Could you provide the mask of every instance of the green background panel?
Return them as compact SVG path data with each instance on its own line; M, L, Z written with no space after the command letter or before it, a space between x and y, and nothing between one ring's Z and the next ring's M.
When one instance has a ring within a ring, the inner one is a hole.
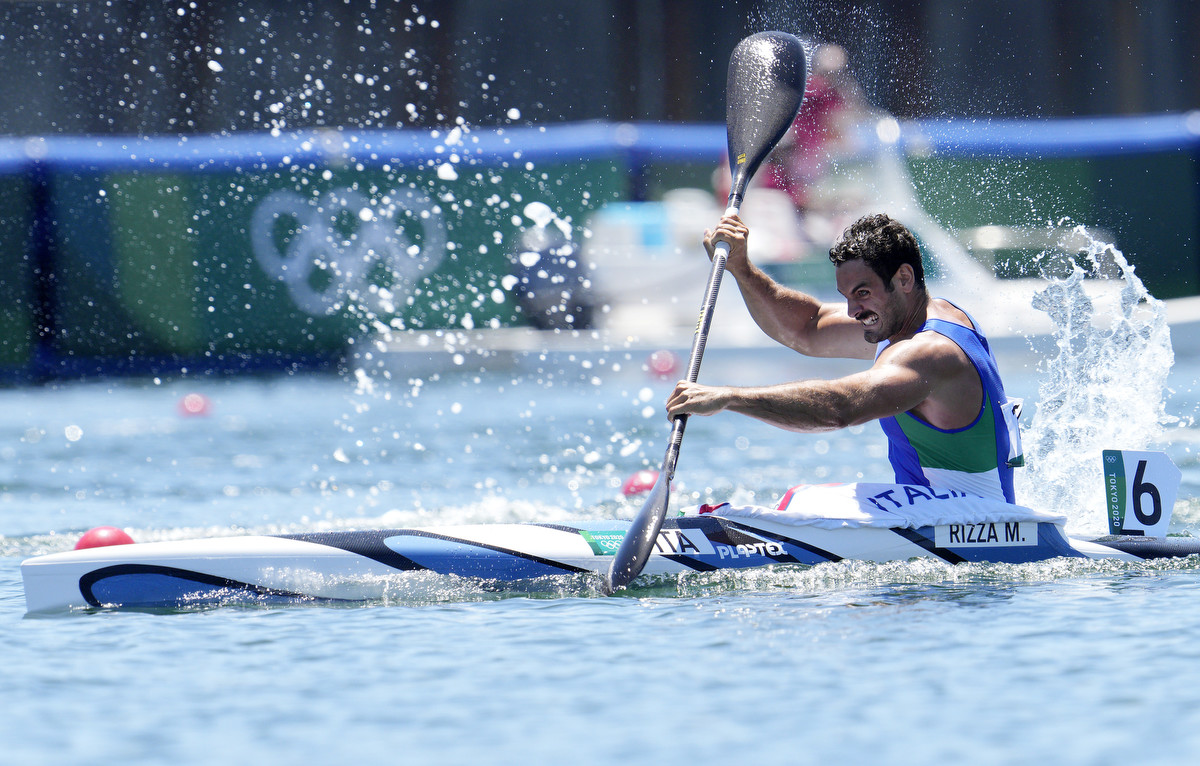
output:
M626 162L616 158L493 167L458 164L455 174L439 174L435 165L366 167L345 160L228 171L147 168L105 172L62 169L50 175L51 211L55 226L56 352L64 356L116 360L177 356L198 358L235 355L337 355L353 339L387 324L413 329L522 324L525 318L501 280L511 272L523 231L534 223L523 214L528 203L543 203L571 224L577 238L591 213L604 204L630 199L633 189ZM1030 227L1081 223L1109 231L1154 294L1164 298L1200 293L1195 233L1200 230L1196 159L1187 153L1165 152L1151 155L1036 160L931 156L910 158L908 164L921 204L952 233L983 225ZM0 363L19 365L30 358L33 309L28 239L32 213L27 180L0 181L0 196L10 214L0 224L11 280L3 280L5 311L0 314ZM642 180L651 198L678 186L708 187L715 164L650 163ZM395 200L415 193L436 203L442 234L429 237L428 221ZM295 298L297 285L281 282L282 265L303 273L308 294L328 296L328 305L302 307ZM278 195L289 195L294 212L264 225L260 208ZM1010 253L998 261L1007 277L1023 274L1031 253ZM409 248L435 250L436 269L414 272ZM369 251L390 256L401 275L361 258ZM390 305L365 286L368 282L393 292ZM349 194L359 199L343 209L329 200Z
M1070 218L1082 223L1089 222L1094 210L1094 200L1086 160L1074 159L1044 160L1010 160L993 158L971 159L922 158L910 160L909 165L914 186L924 207L944 227L955 230L985 225L1044 226L1051 221Z
M953 231L988 225L1043 228L1049 225L1083 225L1111 232L1117 246L1136 270L1150 292L1163 299L1196 294L1200 287L1200 255L1195 238L1200 228L1196 159L1182 151L1109 157L1056 159L948 158L940 157L909 158L909 168L922 205L940 224ZM1022 253L1025 263L1009 263L1005 275L1020 276L1028 273L1028 261L1036 253Z
M34 315L30 234L32 222L32 204L28 179L18 175L0 176L0 244L0 266L3 270L3 277L0 281L0 366L17 368L28 364L32 358Z
M1137 274L1157 298L1183 297L1200 293L1200 244L1196 238L1200 231L1200 178L1197 173L1197 157L1179 152L1165 152L1134 157L1109 157L1092 160L1091 164L1096 178L1097 219L1106 222L1118 235L1117 245L1136 266Z
M188 221L196 211L190 181L184 174L135 173L107 179L113 263L113 283L116 300L132 324L155 349L168 353L191 354L204 346L205 332L195 297L187 288L195 283L197 239Z
M108 183L103 173L61 172L50 177L51 212L54 222L54 293L56 334L54 341L56 353L70 357L121 357L136 354L154 354L159 350L118 299L110 201L119 198L120 186Z
M62 174L54 178L59 352L79 356L258 354L319 354L341 351L349 339L398 318L405 328L481 327L493 322L508 325L523 322L511 294L495 301L525 227L534 225L523 213L528 203L542 202L578 230L595 207L626 195L627 178L610 160L539 165L536 169L459 167L457 179L443 180L432 167L395 170L310 166L241 172L167 173L150 171ZM276 192L289 195L293 212L265 228L275 258L293 271L303 271L311 295L327 295L328 306L298 305L288 285L262 267L255 249L256 210ZM406 198L412 190L431 201L444 230L435 240L437 268L397 280L395 270L362 263L364 251L392 252L403 272L411 263L410 247L425 247L427 220L386 201ZM357 214L364 206L331 204L355 193L387 237L368 237L368 223ZM380 302L367 283L393 290L391 305Z

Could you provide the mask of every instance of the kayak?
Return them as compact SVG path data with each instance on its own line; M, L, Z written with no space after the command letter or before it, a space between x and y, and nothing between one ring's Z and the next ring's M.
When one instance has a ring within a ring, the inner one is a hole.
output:
M505 583L568 575L598 576L605 572L629 525L624 520L562 524L489 524L267 536L263 535L145 543L70 551L31 558L21 565L28 611L33 612L93 607L192 607L241 603L366 602L383 598L392 579L419 572ZM642 576L781 565L811 565L848 559L882 562L922 557L951 562L1023 563L1059 557L1107 558L1137 560L1200 554L1200 539L1109 536L1087 540L1067 537L1061 525L1048 522L983 522L907 528L787 528L777 523L709 516L666 519Z
M126 544L106 544L30 558L20 565L28 612L85 608L186 608L241 603L356 603L382 600L407 577L456 578L494 585L522 583L518 590L546 588L563 576L603 580L633 523L624 519L566 523L484 524L229 537L131 544L125 532L114 530ZM1164 453L1104 450L1103 462L1109 536L1086 539L1066 535L1067 517L954 490L915 485L864 483L800 485L789 490L775 507L702 505L665 519L641 574L648 577L769 566L810 566L849 559L876 562L931 558L947 562L1025 563L1063 557L1133 561L1200 554L1200 538L1165 536L1182 474Z
M631 523L622 519L568 523L484 524L230 537L115 545L62 552L31 558L20 565L29 612L101 607L182 608L232 604L353 603L384 599L399 578L432 575L533 589L562 577L599 578L606 572ZM848 559L879 562L927 558L950 562L1022 563L1064 557L1133 561L1200 554L1200 538L1122 534L1086 539L1067 536L1063 518L1025 508L920 487L863 484L801 487L790 491L778 508L704 506L665 520L642 575L648 576L784 565L809 566Z

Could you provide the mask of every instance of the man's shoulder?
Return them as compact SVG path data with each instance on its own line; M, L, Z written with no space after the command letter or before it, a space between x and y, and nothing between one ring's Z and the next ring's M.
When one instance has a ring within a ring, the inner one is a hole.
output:
M909 338L892 342L880 354L876 360L877 364L897 364L911 367L932 368L944 374L953 373L959 368L972 365L969 357L957 342L945 334L935 331L922 331ZM963 326L964 331L970 329Z
M978 333L980 331L972 316L956 304L944 298L931 298L929 305L929 319L950 323Z

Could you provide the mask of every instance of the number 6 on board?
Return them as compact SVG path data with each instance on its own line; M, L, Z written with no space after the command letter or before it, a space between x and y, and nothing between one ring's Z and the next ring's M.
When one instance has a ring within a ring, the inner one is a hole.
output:
M1181 479L1181 472L1164 452L1104 450L1102 454L1109 534L1165 537Z

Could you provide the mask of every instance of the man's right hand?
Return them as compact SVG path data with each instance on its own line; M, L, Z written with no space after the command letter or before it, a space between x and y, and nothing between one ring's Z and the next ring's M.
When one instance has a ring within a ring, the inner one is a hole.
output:
M727 261L727 269L736 270L743 268L748 261L748 252L747 247L749 230L739 216L728 212L723 217L715 229L706 231L703 242L711 261L715 253L715 249L717 241L727 241L730 246L730 251Z

